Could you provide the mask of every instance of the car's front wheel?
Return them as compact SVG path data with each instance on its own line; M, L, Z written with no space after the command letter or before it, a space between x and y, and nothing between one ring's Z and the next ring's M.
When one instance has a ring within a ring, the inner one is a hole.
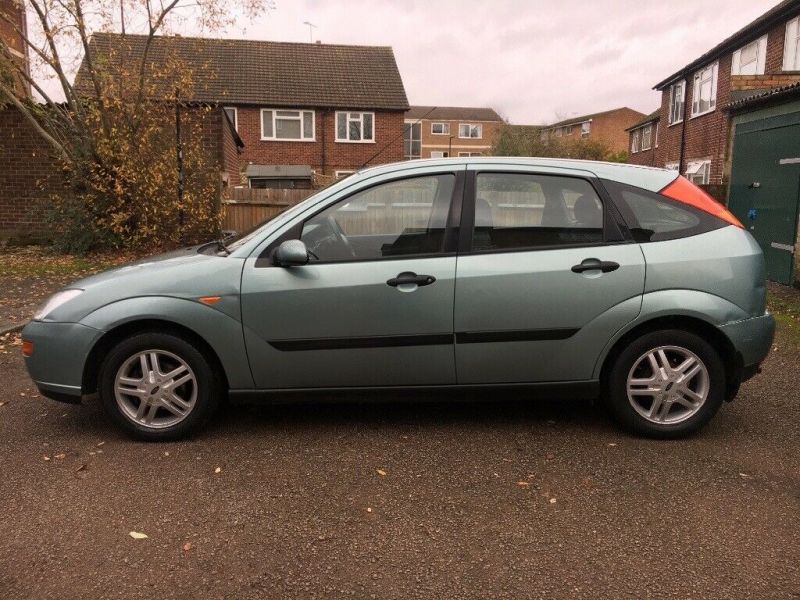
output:
M183 437L204 423L217 407L221 393L216 373L203 353L183 338L170 334L150 332L137 334L125 339L112 349L104 361L100 371L100 395L105 410L112 420L134 437L151 441L166 441Z
M612 413L620 423L636 433L658 438L673 438L688 435L702 428L715 414L723 402L725 393L725 369L718 352L700 336L684 330L663 330L648 333L633 341L619 354L609 374L606 392Z

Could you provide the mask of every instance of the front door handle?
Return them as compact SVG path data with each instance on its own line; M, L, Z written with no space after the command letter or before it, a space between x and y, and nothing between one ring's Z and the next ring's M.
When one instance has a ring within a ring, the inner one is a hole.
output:
M611 261L601 261L597 259L586 259L579 264L572 267L571 270L576 273L581 273L592 270L599 270L605 273L616 270L620 267L619 263Z
M435 282L436 278L430 275L418 275L412 272L404 272L399 274L394 278L387 280L387 285L394 287L402 285L411 285L424 286L429 285Z

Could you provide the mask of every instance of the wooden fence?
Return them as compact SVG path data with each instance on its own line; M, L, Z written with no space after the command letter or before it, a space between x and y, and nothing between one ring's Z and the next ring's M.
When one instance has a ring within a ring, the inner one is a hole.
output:
M289 208L300 202L316 191L311 189L265 189L233 188L226 191L226 197L222 200L223 222L223 230L241 232L249 231L258 225L275 217Z

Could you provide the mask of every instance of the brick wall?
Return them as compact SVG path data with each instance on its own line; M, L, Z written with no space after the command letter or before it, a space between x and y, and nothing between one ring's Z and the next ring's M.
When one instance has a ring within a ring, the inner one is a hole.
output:
M671 162L678 162L681 152L681 133L685 124L685 143L684 162L681 168L683 173L689 160L711 159L710 185L727 183L730 168L728 152L730 132L729 114L723 109L730 101L731 90L747 90L764 89L786 85L800 80L800 73L785 73L782 70L786 22L781 22L768 32L767 53L765 64L765 75L755 76L731 76L732 52L719 58L716 108L713 112L693 118L690 116L693 91L693 72L686 76L686 121L668 126L669 100L669 87L663 91L660 118L659 147L655 155L656 166L662 167Z
M460 152L480 153L484 155L488 155L498 136L502 122L495 121L463 120L440 120L422 119L421 124L421 158L431 158L431 152L450 152L452 156L457 157ZM478 124L482 125L482 138L459 139L459 127L460 123ZM449 134L432 134L432 123L449 123Z
M17 110L10 108L0 109L0 193L0 236L41 233L43 226L40 208L54 190L58 189L61 181L56 163L51 157L50 149L31 129L30 125Z
M53 159L51 149L40 138L26 119L15 108L0 109L0 204L0 237L24 235L42 235L46 229L43 219L45 207L53 193L63 190L63 179L57 161ZM212 163L224 180L226 171L232 170L234 174L226 176L231 180L238 174L239 160L231 134L225 135L222 109L217 108L207 112L188 107L182 110L184 144L191 140L192 124L199 122L203 146L209 152ZM171 119L172 108L167 112Z
M238 132L245 146L240 158L242 171L249 163L261 165L307 165L321 174L331 175L338 170L356 170L369 161L369 166L403 160L403 112L375 112L375 143L351 143L335 141L335 111L315 109L315 142L299 142L261 141L260 107L239 107L237 109Z

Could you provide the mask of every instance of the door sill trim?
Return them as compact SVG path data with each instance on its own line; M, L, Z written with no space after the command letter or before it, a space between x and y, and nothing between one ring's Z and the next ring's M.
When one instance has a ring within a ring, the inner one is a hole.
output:
M600 382L595 380L561 382L466 384L451 384L392 386L357 386L304 388L246 389L229 390L230 400L242 402L260 402L273 403L296 402L295 395L304 394L314 397L320 394L321 398L313 398L314 402L325 401L341 402L348 399L345 395L352 392L370 392L375 393L386 392L475 391L528 390L535 393L537 398L560 399L593 399L598 397L600 392ZM397 401L398 397L384 398L383 401ZM447 398L435 398L436 402ZM355 401L362 401L362 399L350 398ZM412 399L405 395L403 399ZM331 392L337 396L331 397ZM455 398L456 401L464 398Z

